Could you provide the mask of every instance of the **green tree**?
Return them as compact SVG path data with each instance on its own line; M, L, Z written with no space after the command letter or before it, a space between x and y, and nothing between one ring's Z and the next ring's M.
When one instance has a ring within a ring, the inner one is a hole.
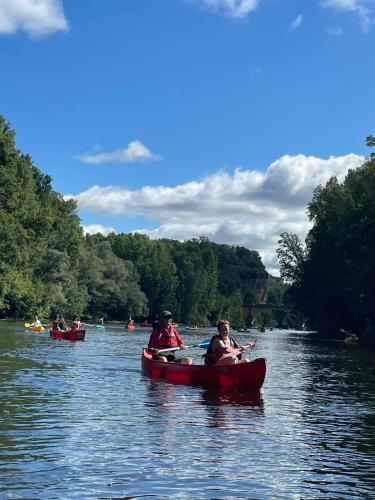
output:
M86 249L81 254L80 268L81 282L87 289L89 297L87 308L87 314L94 316L105 316L110 319L123 319L130 315L141 316L147 314L147 299L140 289L138 281L139 277L132 263L121 259L114 254L109 242L90 236L86 236Z
M17 316L29 315L35 312L36 308L47 312L53 305L49 278L42 270L49 258L49 252L56 250L67 256L67 272L72 286L61 287L59 296L61 303L69 304L74 294L72 290L76 290L73 280L77 272L78 259L82 243L82 235L79 218L76 212L76 204L72 201L65 201L60 194L52 190L51 178L38 170L33 164L30 156L21 153L17 148L15 142L15 134L5 118L0 116L0 174L2 181L0 185L0 265L4 272L0 279L0 314L7 314ZM64 286L69 280L65 279Z
M122 259L133 263L139 275L139 280L141 289L148 298L149 317L153 319L158 316L161 310L167 310L176 311L177 305L176 297L178 280L176 271L176 267L171 254L171 248L167 240L157 240L153 241L145 235L136 233L132 234L109 235L109 240L115 254Z
M280 265L280 275L283 280L288 283L297 283L300 279L301 268L305 258L305 251L299 238L296 234L288 233L285 232L280 235L280 239L278 242L278 247L276 251Z
M241 328L245 326L243 311L243 303L241 294L238 291L225 299L223 307L222 314L223 318L228 319L234 328Z
M306 240L307 246L307 255L300 268L300 277L298 299L300 307L311 326L331 334L341 328L369 334L375 327L375 316L373 310L375 295L373 284L375 277L375 265L373 257L375 253L375 200L373 195L375 191L375 158L371 158L357 169L349 171L343 183L339 183L336 178L332 178L324 187L318 186L308 207L308 213L313 226Z

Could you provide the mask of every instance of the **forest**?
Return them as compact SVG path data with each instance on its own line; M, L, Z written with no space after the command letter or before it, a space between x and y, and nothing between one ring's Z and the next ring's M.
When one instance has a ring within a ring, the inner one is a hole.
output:
M167 239L153 240L142 234L83 235L75 201L66 199L53 189L51 177L42 173L33 163L32 158L18 149L15 140L15 132L5 118L0 115L0 172L2 181L0 191L0 317L25 318L35 314L49 319L59 313L68 317L77 314L90 318L104 317L108 320L123 320L130 315L137 319L154 319L162 309L172 310L177 321L203 325L212 323L222 316L228 318L238 327L244 326L249 319L244 316L243 304L281 301L286 288L280 280L268 275L257 252L243 247L214 243L203 237L182 242ZM275 319L270 316L269 321L275 323Z
M277 252L281 268L281 278L291 285L287 293L290 299L301 312L311 328L325 335L332 335L342 331L353 332L366 342L374 343L375 317L375 179L375 153L371 152L360 167L349 171L342 184L333 176L326 185L317 187L307 208L312 227L303 244L296 234L282 233ZM366 145L371 148L375 147L375 137L371 135L366 138Z

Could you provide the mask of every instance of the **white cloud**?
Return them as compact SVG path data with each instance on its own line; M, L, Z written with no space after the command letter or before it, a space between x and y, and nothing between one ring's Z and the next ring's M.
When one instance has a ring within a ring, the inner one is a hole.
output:
M227 15L234 18L242 18L247 16L247 15L258 7L259 1L257 0L189 0L204 8Z
M35 37L47 35L57 31L66 31L68 28L68 23L64 15L62 3L60 0L0 0L0 33L5 34L11 34L20 31L24 31Z
M275 250L279 236L284 231L297 233L303 240L309 228L309 222L305 213L307 204L311 200L312 192L317 185L326 183L331 176L336 176L341 182L350 168L357 168L364 158L354 154L324 159L311 156L298 155L294 156L285 155L271 164L266 171L237 169L231 175L221 170L198 181L194 181L172 187L160 186L145 186L137 191L110 186L94 186L86 191L71 197L77 200L79 209L114 216L124 215L131 216L139 216L156 223L157 227L153 230L138 229L154 238L164 237L183 240L204 235L217 242L242 245L259 251L267 268L272 269L277 267Z
M154 154L145 146L140 141L136 140L129 143L127 147L121 150L110 152L92 154L88 153L81 155L77 158L83 162L96 165L106 163L133 163L146 162L160 160L161 156Z
M106 227L102 225L98 224L91 224L93 225L82 226L82 228L85 234L95 234L100 233L106 236L112 232L115 232L115 229L112 227Z
M341 27L329 27L325 30L328 34L339 37L343 35L344 33L343 28Z
M349 12L355 14L358 18L361 27L364 31L368 31L371 25L374 21L375 4L374 0L316 0L322 7L332 9L337 12ZM256 9L261 4L260 0L184 0L210 11L223 14L233 18L244 18ZM301 14L294 19L289 28L291 31L297 29L303 21L303 15Z
M375 4L374 0L321 0L321 5L326 8L330 8L338 12L350 12L356 14L359 20L362 29L366 32L369 30L370 26L374 21L374 16Z
M304 15L300 14L293 20L289 28L290 31L292 31L296 29L302 24L303 20L303 16Z

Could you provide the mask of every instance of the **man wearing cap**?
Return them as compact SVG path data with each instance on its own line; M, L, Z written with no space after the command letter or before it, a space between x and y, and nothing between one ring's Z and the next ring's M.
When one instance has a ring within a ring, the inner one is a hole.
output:
M159 355L159 350L171 348L184 349L185 345L184 341L172 323L172 313L169 311L164 311L160 314L159 321L154 323L148 346L149 351L154 354L154 359L158 359L160 361L172 361L182 363L191 364L192 362L191 358L187 357L178 359L172 354L165 356Z

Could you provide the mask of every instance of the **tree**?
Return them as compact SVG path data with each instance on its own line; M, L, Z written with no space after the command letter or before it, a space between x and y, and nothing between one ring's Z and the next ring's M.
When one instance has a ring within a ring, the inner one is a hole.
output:
M296 234L288 233L285 232L280 235L280 239L278 242L278 247L276 251L280 265L280 277L288 283L297 283L300 279L301 271L305 256L305 251L299 238Z
M202 238L189 240L183 243L175 242L170 242L172 249L172 255L176 266L178 283L177 290L177 313L179 318L189 323L198 324L207 324L211 312L214 308L216 302L217 292L217 260L207 239Z
M300 269L299 280L299 300L304 316L308 318L311 326L325 332L330 333L342 329L365 333L375 330L375 316L373 305L375 298L375 290L373 285L375 278L375 224L375 158L371 158L358 168L349 171L343 183L339 183L336 178L332 178L324 187L320 186L315 190L312 200L308 206L308 213L313 226L306 239L307 253Z
M371 147L375 147L375 136L371 135L369 135L366 139L366 146ZM375 157L375 153L373 151L370 155L370 158L374 158Z
M80 262L80 281L87 289L89 295L87 309L87 313L93 316L105 316L110 319L124 319L130 315L141 316L147 314L147 299L140 289L139 284L139 276L131 262L122 260L114 254L108 241L93 237L86 236L86 249L81 253Z
M0 176L2 180L0 187L0 266L5 271L0 281L0 314L10 314L16 316L22 316L34 313L36 308L47 313L53 306L53 292L48 274L43 269L47 264L51 252L55 250L66 256L66 276L59 286L58 305L67 304L73 299L74 280L77 270L78 258L83 241L76 204L73 200L65 201L61 195L52 189L51 178L35 167L29 155L22 154L16 147L14 132L4 117L0 116Z

